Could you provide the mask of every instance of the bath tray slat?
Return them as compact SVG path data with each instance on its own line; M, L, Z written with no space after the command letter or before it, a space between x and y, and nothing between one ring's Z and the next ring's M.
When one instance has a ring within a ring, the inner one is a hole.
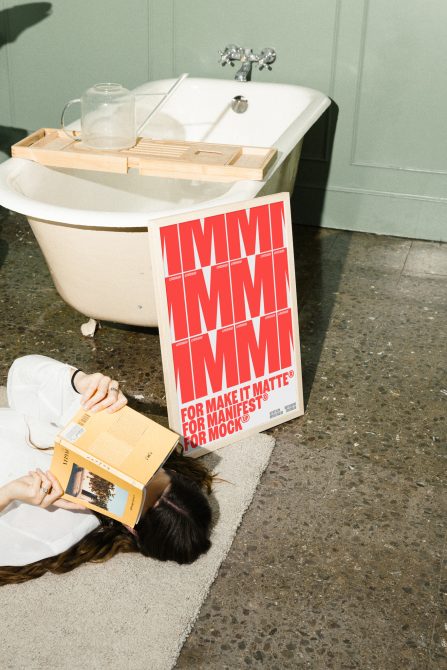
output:
M267 170L277 154L277 149L173 140L155 140L148 138L138 138L137 144L130 149L115 151L104 151L89 149L74 138L80 134L74 131L72 141L61 129L42 128L12 146L12 156L32 160L47 166L121 173L126 174L130 168L138 169L141 175L160 176L174 178L206 180L211 181L233 181L241 179L263 180Z

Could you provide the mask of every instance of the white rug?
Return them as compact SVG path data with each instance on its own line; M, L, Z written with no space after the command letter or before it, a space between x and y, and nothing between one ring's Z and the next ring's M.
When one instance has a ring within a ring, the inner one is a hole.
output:
M204 457L204 461L230 483L216 483L212 504L217 521L212 536L212 549L192 565L182 566L171 563L161 563L136 554L119 555L102 565L86 564L65 575L50 574L23 584L0 587L1 625L1 667L13 670L45 670L56 667L60 670L71 670L78 667L103 668L110 670L171 670L223 560L229 551L236 531L249 504L274 447L274 438L264 435L258 435L226 447ZM0 387L0 403L5 400Z

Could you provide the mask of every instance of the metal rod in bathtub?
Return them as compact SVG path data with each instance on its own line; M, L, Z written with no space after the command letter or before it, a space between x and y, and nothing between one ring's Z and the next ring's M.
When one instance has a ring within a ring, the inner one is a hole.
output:
M156 112L160 110L177 89L180 85L184 79L188 77L189 73L182 73L179 77L174 83L164 96L157 104L149 113L144 120L137 129L136 134L138 137L142 130L147 123L153 116ZM135 94L143 96L149 94Z

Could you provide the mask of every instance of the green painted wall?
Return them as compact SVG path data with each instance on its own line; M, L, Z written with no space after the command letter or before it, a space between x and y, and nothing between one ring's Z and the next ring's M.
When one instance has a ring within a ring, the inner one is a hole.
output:
M277 49L278 57L272 72L254 70L254 79L300 84L320 89L334 99L334 105L307 138L293 201L295 222L437 240L447 240L447 134L445 128L447 93L445 82L447 3L443 0L279 0L225 0L85 0L26 3L19 0L0 0L0 136L4 144L39 126L58 124L63 102L80 94L88 85L101 80L116 80L130 87L147 80L176 75L186 70L196 76L232 78L236 70L218 65L218 50L232 42L258 50L268 45Z

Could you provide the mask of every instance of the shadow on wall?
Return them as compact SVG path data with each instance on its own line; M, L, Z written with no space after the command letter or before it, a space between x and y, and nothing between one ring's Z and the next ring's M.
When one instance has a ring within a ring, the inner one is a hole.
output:
M322 221L338 114L338 107L334 101L315 126L314 130L305 137L302 154L312 156L315 152L315 145L321 145L322 156L317 158L312 157L300 162L296 184L291 198L299 317L303 379L304 405L307 406L332 314L350 238L349 234L338 236L322 229ZM330 253L337 237L336 257Z
M36 2L11 7L0 11L0 49L17 40L22 32L43 20L51 14L52 4L47 2ZM0 151L10 156L10 146L15 143L24 138L28 133L26 129L0 125Z

